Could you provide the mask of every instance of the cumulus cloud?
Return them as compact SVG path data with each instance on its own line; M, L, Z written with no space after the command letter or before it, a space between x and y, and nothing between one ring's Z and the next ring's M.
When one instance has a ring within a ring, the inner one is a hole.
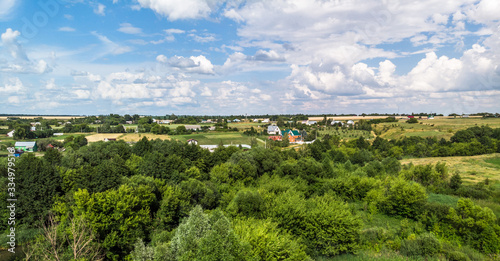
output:
M33 60L29 59L21 44L18 42L17 38L21 35L19 31L15 31L10 28L7 28L5 33L2 33L1 37L2 45L9 53L8 61L0 66L0 71L14 73L35 73L40 74L49 72L53 69L43 60Z
M206 57L202 55L198 56L185 57L181 56L173 56L169 58L163 55L160 55L155 59L159 62L163 64L169 65L169 66L186 72L202 74L214 74L214 67L212 63Z
M138 2L142 8L149 8L159 14L167 17L171 21L186 19L193 19L206 18L215 10L218 5L225 1L211 0L186 0L181 2L174 0L138 0Z

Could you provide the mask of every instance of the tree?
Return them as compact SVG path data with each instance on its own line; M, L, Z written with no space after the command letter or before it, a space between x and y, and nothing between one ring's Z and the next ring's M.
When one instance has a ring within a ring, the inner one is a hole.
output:
M454 190L458 190L460 187L462 183L461 177L460 174L456 173L450 178L450 185L449 183L450 188Z
M46 161L36 157L33 154L24 155L16 163L16 194L19 204L16 204L16 215L18 215L21 223L30 226L35 224L41 217L45 217L51 208L54 201L54 197L58 196L61 192L61 178L53 165Z
M79 190L74 193L74 205L72 209L75 217L82 218L89 223L105 251L107 260L123 260L131 251L136 240L145 236L151 223L151 205L155 199L155 195L151 192L151 188L143 184L133 188L128 185L123 185L115 190L108 190L103 192L91 194L86 190Z
M184 261L191 260L247 260L249 247L242 244L232 229L229 220L224 216L220 210L216 210L213 214L209 216L203 213L203 209L198 205L189 213L189 217L182 222L177 229L175 234L171 241L169 254L172 260Z
M413 124L418 123L418 120L415 118L410 118L410 119L406 121L406 123Z

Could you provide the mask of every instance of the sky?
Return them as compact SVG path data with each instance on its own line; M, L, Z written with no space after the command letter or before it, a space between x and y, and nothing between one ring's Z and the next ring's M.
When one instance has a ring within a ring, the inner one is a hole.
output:
M0 8L0 113L85 115L116 114L167 115L173 114L194 115L391 113L457 113L500 112L500 0L423 0L419 1L385 0L118 0L95 1L91 0L1 0Z

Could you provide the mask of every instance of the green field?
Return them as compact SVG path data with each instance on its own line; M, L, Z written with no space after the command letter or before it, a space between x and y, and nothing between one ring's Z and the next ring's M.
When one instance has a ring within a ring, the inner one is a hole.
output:
M491 180L500 181L500 153L493 154L473 156L437 157L410 159L405 159L401 160L402 165L412 163L415 165L432 164L434 165L438 162L445 162L451 174L458 173L460 174L464 182L471 183L475 183L483 181L487 178Z
M449 118L437 118L433 120L419 120L419 123L413 124L406 123L406 120L400 120L396 123L386 123L376 124L375 130L381 133L381 138L392 139L398 139L404 136L409 137L413 136L424 137L435 137L439 139L443 138L449 140L457 131L469 128L469 127L487 125L493 128L500 128L500 118L455 118L457 119Z
M319 132L319 135L323 136L327 134L331 136L338 136L343 140L347 140L356 139L360 137L364 137L366 139L370 139L374 138L373 134L368 131L362 130L356 130L342 129L336 130L335 128L331 127L326 127L326 130L325 128L321 128L318 132Z
M194 139L197 140L199 145L218 145L222 141L224 145L228 145L232 144L235 145L244 144L251 145L251 137L244 135L241 133L220 133L214 132L212 133L191 134L189 135L175 135L169 136L170 138L182 141L186 141L190 139Z

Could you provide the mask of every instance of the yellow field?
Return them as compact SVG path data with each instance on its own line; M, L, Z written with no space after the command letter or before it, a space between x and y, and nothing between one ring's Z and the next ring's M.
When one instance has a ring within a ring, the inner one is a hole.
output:
M455 173L459 173L464 181L474 183L482 181L487 178L493 180L500 181L500 168L494 164L489 163L484 160L500 158L500 153L491 154L474 156L437 157L427 158L405 159L401 160L401 164L408 164L411 162L415 165L432 164L434 165L438 162L445 162L449 170L450 175Z
M150 133L143 133L139 134L133 133L127 133L129 134L124 134L117 139L122 140L123 140L127 142L136 142L140 140L144 137L146 137L150 140L158 139L165 140L170 140L171 138L167 135L158 135Z
M85 118L85 116L0 116L0 120L5 120L10 117L16 117L22 119L33 119L41 117L41 118L46 119L53 119L68 120L74 118Z
M88 136L86 136L87 141L90 142L104 141L105 138L114 138L116 139L124 134L120 133L104 133L102 134L95 134Z

